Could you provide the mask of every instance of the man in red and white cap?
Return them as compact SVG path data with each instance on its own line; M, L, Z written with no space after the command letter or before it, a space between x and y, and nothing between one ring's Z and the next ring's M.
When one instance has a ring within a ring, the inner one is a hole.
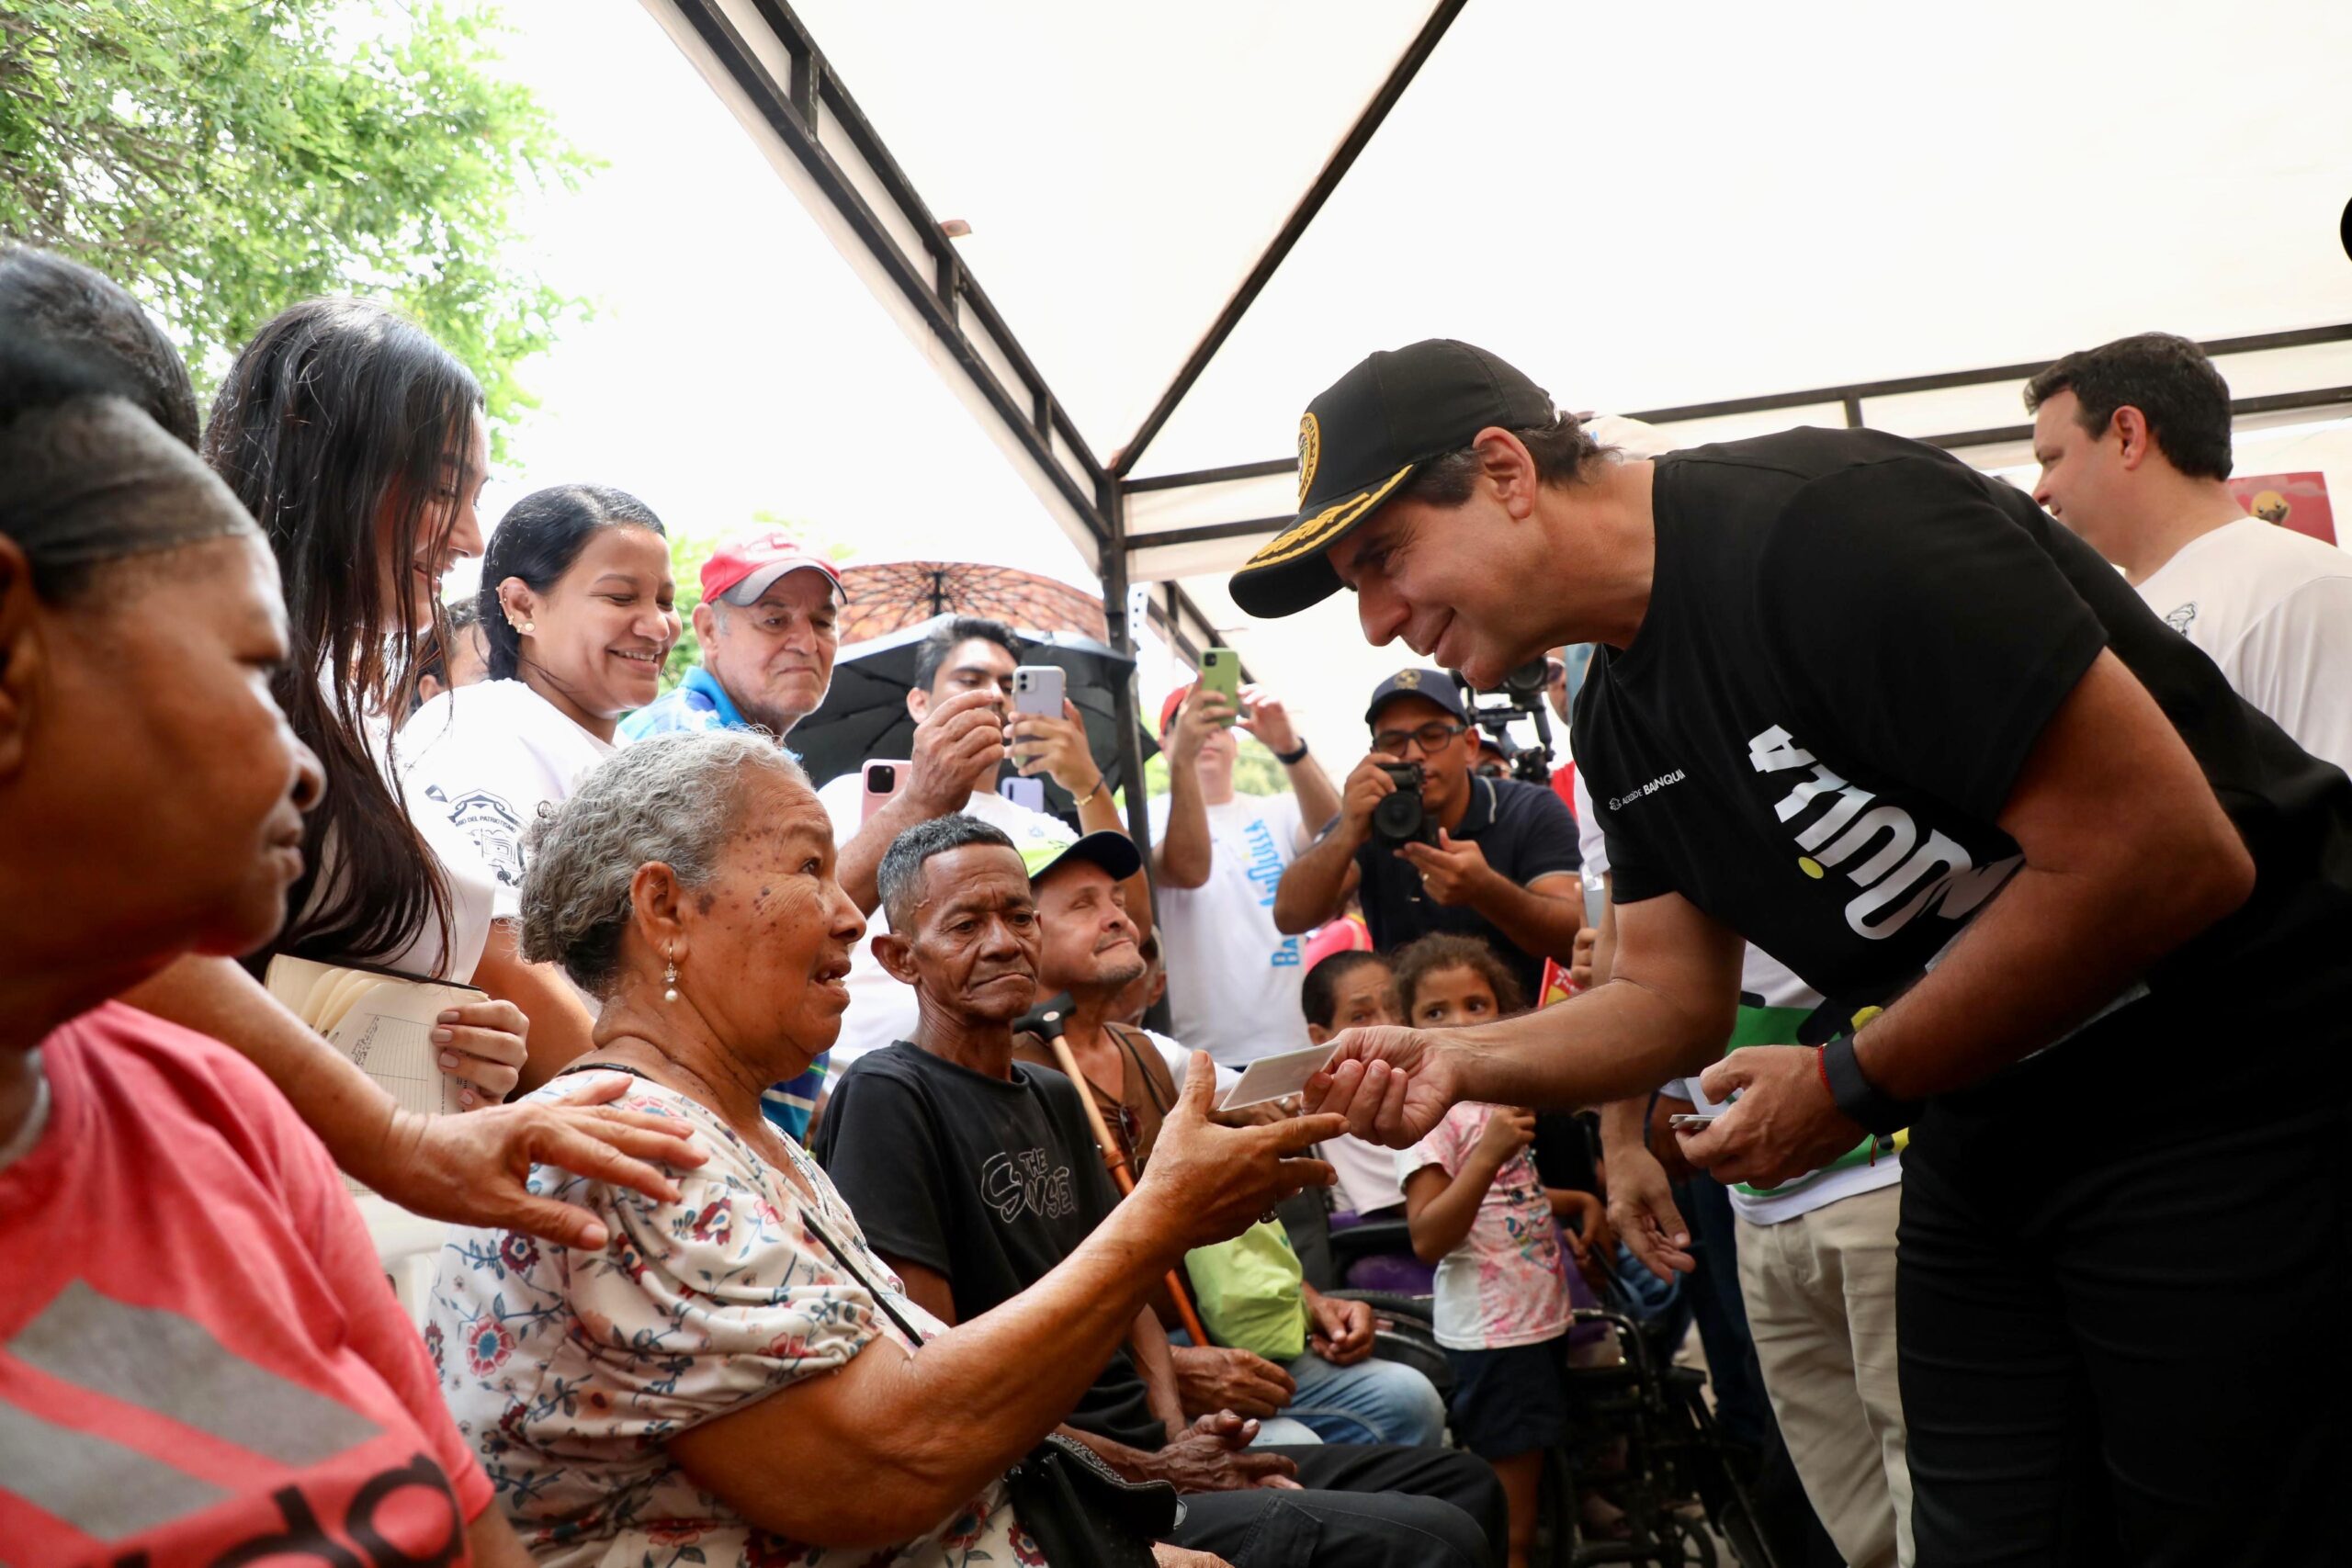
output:
M703 658L674 690L630 716L620 728L631 739L682 730L758 728L782 742L795 725L821 705L828 689L837 647L836 618L845 594L836 569L781 530L766 530L724 542L701 569L702 597L692 616Z
M845 592L836 570L782 530L764 530L723 543L700 570L702 596L691 618L702 649L702 663L688 670L678 687L624 719L620 729L629 739L684 730L758 728L784 745L792 728L820 706L827 694L838 644L836 621ZM796 1141L805 1140L827 1066L821 1055L801 1077L773 1086L762 1097L766 1119Z

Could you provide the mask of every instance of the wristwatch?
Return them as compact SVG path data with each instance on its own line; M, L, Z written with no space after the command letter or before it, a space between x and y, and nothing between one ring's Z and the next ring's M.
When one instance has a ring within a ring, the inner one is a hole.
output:
M1295 750L1288 752L1274 752L1275 760L1283 766L1293 766L1305 759L1308 753L1308 746L1303 737Z
M1855 1054L1855 1040L1851 1034L1840 1034L1817 1049L1817 1062L1822 1079L1838 1110L1872 1134L1889 1134L1911 1125L1919 1108L1917 1103L1897 1100L1871 1083L1860 1068Z

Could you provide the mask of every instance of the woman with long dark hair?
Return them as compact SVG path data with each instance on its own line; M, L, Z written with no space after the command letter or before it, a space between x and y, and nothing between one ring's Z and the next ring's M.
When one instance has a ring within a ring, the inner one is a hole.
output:
M12 1562L228 1562L308 1551L341 1561L529 1562L435 1387L434 1368L328 1156L254 1066L198 1031L121 1001L140 983L205 956L250 987L232 957L268 941L281 924L322 772L273 701L270 677L289 655L274 562L255 525L215 475L132 403L147 389L70 323L54 336L7 306L6 258L0 255L0 1338L11 1350L0 1380L0 1506ZM616 1111L601 1159L567 1168L612 1173L664 1202L681 1199L662 1169L685 1153L660 1118ZM580 1117L577 1108L533 1105L435 1119L445 1124ZM573 1245L605 1246L605 1223L574 1209ZM532 1145L509 1149L528 1175Z
M599 1245L597 1223L584 1211L535 1196L524 1181L533 1162L551 1161L581 1172L616 1171L615 1154L642 1131L632 1118L594 1107L614 1095L599 1087L573 1096L568 1105L516 1104L457 1117L413 1114L275 999L233 959L191 953L121 993L133 1006L229 1043L263 1070L346 1171L409 1210L465 1224L512 1224L564 1245ZM0 243L0 344L43 348L98 367L163 430L192 449L199 423L189 379L174 344L129 293L87 267L34 247ZM449 1021L452 1054L469 1055L477 1032L458 1018ZM677 1149L667 1162L695 1164L698 1154ZM648 1190L662 1190L662 1177L646 1169Z
M665 532L645 503L616 489L571 484L536 491L514 504L496 528L482 569L478 616L488 651L488 680L442 694L422 705L399 734L395 749L412 807L466 837L497 879L492 911L501 923L517 920L531 828L547 806L567 799L577 780L616 749L618 718L654 699L663 662L680 630ZM534 1031L522 1077L526 1090L546 1080L585 1047ZM549 965L548 984L565 986Z

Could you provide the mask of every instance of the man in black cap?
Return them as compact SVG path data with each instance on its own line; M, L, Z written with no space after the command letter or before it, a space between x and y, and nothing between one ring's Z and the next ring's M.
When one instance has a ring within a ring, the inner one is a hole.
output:
M1098 830L1068 846L1022 853L1000 829L957 814L912 826L895 840L876 871L887 931L875 941L879 959L919 995L922 1012L910 1038L865 1055L840 1078L814 1148L872 1246L899 1274L910 1297L950 1324L971 1320L1036 1283L1100 1225L1120 1200L1095 1146L1077 1085L1016 1058L1016 1022L1036 999L1041 934L1032 884L1086 871L1095 910L1110 909L1120 880L1138 870L1139 853L1124 834ZM1227 1411L1187 1419L1166 1335L1148 1306L1074 1411L1065 1430L1133 1481L1168 1481L1188 1495L1175 1543L1238 1562L1315 1568L1475 1568L1501 1554L1504 1506L1498 1483L1484 1461L1453 1450L1343 1444L1253 1449L1260 1424ZM1131 927L1110 920L1099 931L1107 948L1132 951Z
M1934 449L1876 432L1800 430L1632 462L1600 449L1521 374L1468 344L1431 342L1368 359L1313 402L1303 424L1301 517L1233 579L1234 599L1252 615L1287 615L1347 586L1372 643L1397 638L1483 682L1558 644L1600 643L1575 708L1574 749L1611 852L1618 938L1611 983L1521 1020L1450 1032L1355 1031L1308 1097L1392 1145L1421 1135L1456 1099L1554 1106L1641 1096L1679 1071L1735 1103L1683 1146L1721 1179L1769 1185L1907 1125L1897 1314L1918 1562L2322 1562L2346 1462L2345 1357L2328 1354L2352 1280L2343 1148L2352 1127L2352 784L2249 706L2097 556L2020 493ZM1715 1055L1732 1024L1744 935L1832 999L1830 1039ZM2258 1303L2260 1332L2216 1333L2198 1307Z
M1358 894L1375 948L1385 953L1432 931L1480 937L1514 971L1527 997L1540 997L1544 958L1569 964L1583 912L1576 821L1550 789L1476 773L1478 740L1454 679L1442 670L1408 668L1386 678L1376 687L1365 715L1373 749L1345 781L1340 817L1317 842L1284 869L1275 897L1274 921L1283 933L1304 932L1338 916L1350 894ZM1429 841L1396 842L1375 829L1374 811L1400 784L1388 770L1415 762L1422 769L1421 801Z

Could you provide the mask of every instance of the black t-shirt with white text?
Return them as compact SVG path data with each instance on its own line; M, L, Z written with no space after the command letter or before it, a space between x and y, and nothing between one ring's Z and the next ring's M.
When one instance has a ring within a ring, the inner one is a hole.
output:
M2158 619L2112 568L2025 495L1936 449L1877 432L1804 429L1660 457L1654 470L1656 551L1651 603L1629 647L1597 650L1574 714L1574 750L1609 845L1616 901L1626 905L1673 891L1776 956L1848 1015L1905 988L2017 871L2022 855L1996 821L2037 739L2103 649L2110 649L2165 709L2246 841L2259 871L2252 900L2155 967L2146 986L2160 994L2222 984L2273 1008L2344 1005L2346 983L2309 959L2352 929L2352 784L2238 698L2211 660Z
M901 1041L858 1059L833 1086L811 1150L844 1198L875 1252L934 1270L949 1280L958 1322L976 1317L1032 1286L1080 1246L1119 1201L1092 1139L1078 1092L1064 1075L1014 1061L1010 1082L984 1076ZM1165 1445L1166 1428L1151 1414L1145 1384L1124 1341L1069 1418L1070 1426L1151 1452Z

